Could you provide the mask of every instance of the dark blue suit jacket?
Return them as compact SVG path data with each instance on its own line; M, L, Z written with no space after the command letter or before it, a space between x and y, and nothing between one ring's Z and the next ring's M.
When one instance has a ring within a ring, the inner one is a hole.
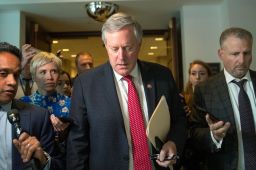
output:
M238 163L238 145L237 132L235 122L234 114L228 90L228 87L225 78L223 70L222 72L211 78L204 83L195 88L194 95L194 100L195 104L204 108L209 112L221 120L225 122L230 122L231 126L228 131L223 141L221 149L217 149L211 138L209 128L207 124L205 119L205 115L199 112L195 113L193 118L191 134L196 145L200 150L205 152L207 156L207 165L209 170L217 170L237 169ZM250 74L254 89L254 92L256 92L256 71L250 71ZM256 146L256 140L255 143Z
M14 100L13 103L12 108L14 108L18 109L20 118L20 125L22 129L22 130L26 132L32 136L35 136L39 141L44 151L48 153L52 158L51 163L51 169L64 169L65 166L63 166L64 162L60 162L61 158L54 146L54 137L53 128L50 121L49 116L49 114L47 110L37 106L25 103L22 102L18 100ZM14 170L18 170L23 169L24 165L22 161L19 153L15 146L13 144L12 151L12 169ZM13 138L15 138L14 128L13 130Z
M129 148L121 110L114 80L113 70L108 61L107 63L103 65L77 77L73 89L71 109L71 116L74 120L74 124L71 128L68 139L67 150L67 169L85 170L83 169L97 170L101 169L108 170L128 170L129 166ZM170 132L167 137L167 140L171 140L175 142L178 150L179 155L182 151L186 135L185 132L185 115L179 98L178 91L171 73L170 70L165 67L156 64L144 62L138 62L144 86L149 114L149 118L162 95L165 95L169 106L172 119L171 124Z

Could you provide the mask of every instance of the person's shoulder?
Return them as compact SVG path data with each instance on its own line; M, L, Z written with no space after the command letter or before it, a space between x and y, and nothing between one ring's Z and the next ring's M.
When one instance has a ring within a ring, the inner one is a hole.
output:
M205 81L199 84L198 86L202 88L210 89L212 88L216 88L216 86L220 86L221 84L221 87L226 80L225 81L225 77L223 71L222 71L218 73L217 74L212 76L207 79L207 81Z
M27 103L23 101L19 100L15 100L13 101L14 103L14 107L18 109L20 111L29 112L27 111L32 112L34 112L38 114L43 114L48 113L47 109L43 108L33 104Z
M152 72L150 73L155 73L160 74L158 73L166 72L170 73L171 71L170 69L165 66L161 65L161 64L144 61L140 61L139 59L138 63L141 69L148 71Z
M256 78L256 71L252 70L248 70L250 71L250 76Z

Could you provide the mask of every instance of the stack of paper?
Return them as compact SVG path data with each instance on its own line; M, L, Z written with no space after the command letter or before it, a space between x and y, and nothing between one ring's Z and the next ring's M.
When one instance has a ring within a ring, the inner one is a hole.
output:
M149 140L156 149L155 137L157 137L163 142L167 141L166 140L167 135L170 129L170 115L168 106L165 96L162 96L150 119L146 130L146 133Z

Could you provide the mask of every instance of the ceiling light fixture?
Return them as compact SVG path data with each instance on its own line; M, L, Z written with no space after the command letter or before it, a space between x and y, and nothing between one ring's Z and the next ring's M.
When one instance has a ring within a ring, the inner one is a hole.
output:
M153 50L158 49L158 47L156 46L151 46L150 49Z
M107 20L108 16L109 17L118 11L118 5L108 2L100 1L96 1L98 2L91 2L85 5L85 7L89 16L97 21L103 22Z
M165 39L161 37L157 37L156 39L155 37L155 41L163 41Z

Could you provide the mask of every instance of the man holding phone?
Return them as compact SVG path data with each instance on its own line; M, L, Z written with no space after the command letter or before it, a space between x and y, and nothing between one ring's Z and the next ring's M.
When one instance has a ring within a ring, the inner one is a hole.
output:
M256 112L255 89L256 91L256 72L249 69L252 59L252 48L253 38L250 32L241 28L230 28L222 32L220 39L220 47L218 54L224 66L224 70L206 82L196 87L194 93L194 104L196 112L194 115L194 120L192 124L191 133L194 142L198 145L198 149L205 152L207 156L207 166L209 170L214 169L222 170L231 169L247 170L248 169L256 169L256 163L255 159L256 153L256 136L255 132ZM214 116L216 120L212 120Z

